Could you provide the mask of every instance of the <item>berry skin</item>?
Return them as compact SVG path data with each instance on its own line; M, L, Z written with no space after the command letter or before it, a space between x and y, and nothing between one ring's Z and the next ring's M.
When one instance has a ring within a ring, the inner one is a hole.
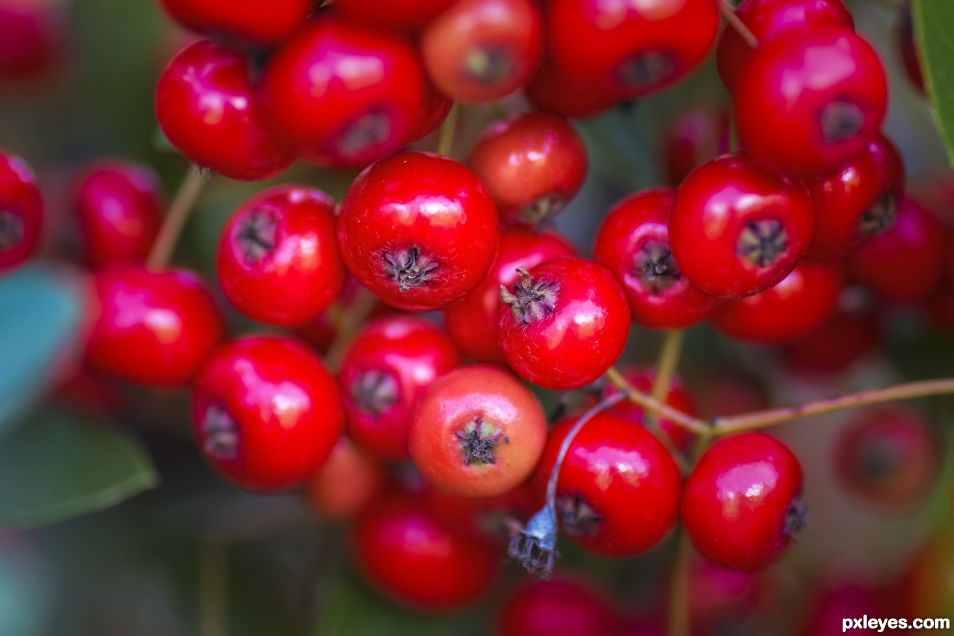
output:
M187 271L151 272L137 266L117 265L98 272L95 281L101 311L90 338L88 352L90 363L99 370L129 381L152 386L177 386L190 381L224 335L224 322L212 296L199 277Z
M415 120L405 139L405 143L409 144L419 140L438 129L447 117L453 104L452 100L439 92L428 79L425 83L425 89L421 107Z
M500 561L497 547L474 531L467 531L444 524L423 501L403 492L396 492L380 497L364 508L351 528L351 544L357 562L369 580L386 595L397 601L417 609L432 612L449 612L470 604L483 595L492 586Z
M634 322L643 326L658 329L676 329L691 326L708 317L717 307L720 300L697 289L680 270L670 246L668 225L674 199L674 190L657 189L640 192L625 199L612 208L599 229L594 248L595 259L614 275L626 294Z
M578 388L596 380L613 364L623 351L630 329L630 315L625 296L609 271L592 261L574 257L562 257L545 262L526 273L509 288L501 286L501 299L506 306L500 308L499 337L498 343L509 365L521 377L542 387L558 390Z
M805 507L801 501L802 469L797 459L785 445L771 437L760 433L743 433L717 441L702 456L686 482L682 500L682 521L689 536L698 551L705 557L728 568L746 571L760 570L779 557L805 523Z
M625 633L622 628L623 621L616 609L611 606L602 593L592 589L590 585L568 578L561 578L546 581L530 580L524 582L509 596L498 614L496 635L501 636L621 636Z
M863 413L851 421L840 433L835 452L836 471L841 484L848 492L869 503L888 508L909 507L924 497L934 484L939 466L937 444L927 422L916 412L902 407L884 407Z
M339 244L346 266L356 279L389 305L409 311L422 311L440 308L475 287L493 262L498 239L498 220L491 198L475 174L454 160L426 153L406 152L368 166L354 181L341 204L338 222Z
M356 515L375 495L385 480L385 473L379 463L345 436L340 436L328 458L311 479L308 485L307 500L310 506L322 517L336 519L349 519Z
M726 303L713 317L713 324L726 335L739 340L754 342L785 342L803 335L822 325L835 310L844 279L843 268L839 265L805 260L801 263L781 281L774 286L757 294Z
M431 78L439 90L453 99L465 102L486 102L499 99L515 91L527 82L540 62L543 46L543 30L541 10L533 0L460 0L426 27L421 36L420 46L424 63Z
M876 350L881 340L878 317L874 311L858 311L836 311L819 327L795 340L786 344L782 352L787 363L802 371L814 374L836 374L844 371L858 360Z
M816 177L807 182L812 194L816 210L815 232L808 256L821 259L838 259L846 257L862 241L886 230L893 224L898 203L904 192L904 165L900 155L892 142L882 135L878 135L865 146L863 151L834 172Z
M391 29L416 30L424 26L454 4L456 0L415 0L411 3L404 0L336 0L332 9L365 24L371 24Z
M207 36L235 36L257 45L268 45L275 44L287 38L305 21L312 9L313 3L308 0L254 0L237 3L226 0L162 0L163 6L168 13L185 27Z
M217 269L218 279L227 297L241 311L250 317L269 324L284 326L300 326L313 319L330 305L342 291L347 275L338 253L333 200L323 192L302 186L284 185L264 191L247 201L233 213L222 232L217 254Z
M56 61L65 36L66 15L65 4L60 0L4 0L0 5L0 77L15 78L22 78L39 74Z
M19 265L29 258L36 249L42 228L43 202L33 174L28 165L17 156L0 151L0 271Z
M518 268L531 269L542 263L555 258L575 255L575 249L558 234L538 233L526 227L515 227L502 232L496 257L490 269L478 285L463 296L446 307L445 316L448 331L458 348L465 354L483 362L505 363L505 359L498 345L500 314L500 286L510 286L520 278Z
M491 124L476 142L467 161L486 186L494 200L503 222L540 225L561 211L579 191L587 174L588 165L587 152L582 140L565 117L536 111Z
M161 129L172 144L189 159L197 164L236 180L260 180L279 174L292 163L295 155L275 141L261 126L252 95L252 80L247 58L241 53L204 40L185 49L172 60L159 78L155 99L156 116Z
M193 429L199 446L208 461L222 474L240 486L252 491L275 492L295 487L313 476L330 454L342 429L342 412L339 394L333 378L325 369L320 359L294 339L275 336L250 336L231 341L214 353L196 380L192 400Z
M817 29L788 31L760 46L742 72L733 91L735 117L743 146L766 161L784 170L800 174L813 174L835 170L861 151L877 133L884 119L887 105L887 86L885 73L877 53L864 39L845 29L834 27L821 27Z
M917 303L930 297L941 286L944 267L944 256L948 240L947 233L942 223L912 199L903 198L899 204L893 226L879 235L871 238L856 249L850 261L850 272L854 279L870 287L880 297L893 303Z
M603 411L588 422L571 442L559 475L556 497L557 516L563 531L584 548L598 554L618 556L640 554L658 544L674 526L678 518L681 477L677 465L669 453L646 429L618 416ZM570 418L557 424L551 433L542 459L535 473L533 484L538 495L543 495L561 444L577 420Z
M809 31L822 27L833 26L848 31L854 31L853 18L841 0L742 0L735 13L762 45L788 30ZM732 92L739 75L754 53L754 49L745 42L734 28L725 28L722 33L717 48L717 68L724 84Z
M568 117L583 118L595 116L611 108L618 100L616 95L606 90L598 90L587 84L584 79L573 79L566 76L551 59L544 59L539 69L525 87L525 93L530 102L539 109Z
M673 186L677 186L697 167L721 155L730 152L729 117L725 110L708 107L697 107L679 114L667 125L663 139L664 164L669 183Z
M339 377L349 433L358 444L383 458L396 459L408 457L408 433L415 407L435 379L459 365L459 356L445 333L425 320L411 316L393 316L378 319L365 326L346 352Z
M74 187L73 204L85 245L87 258L93 264L99 266L115 263L141 263L145 261L158 233L161 220L162 194L157 175L147 166L131 162L110 161L96 164L88 168L77 181Z
M265 120L277 136L296 148L304 158L320 165L360 167L390 154L399 148L412 130L422 107L426 89L423 71L411 45L396 33L365 27L334 18L320 17L301 30L270 59L263 76L259 92Z
M496 367L475 364L451 372L433 382L418 405L410 425L409 443L411 454L417 466L432 484L441 489L460 496L473 497L492 497L512 490L529 476L539 460L547 438L546 419L542 408L532 392L508 373Z
M769 288L784 278L808 249L814 225L814 207L807 189L799 182L790 180L761 164L750 154L724 156L702 166L689 175L677 192L669 223L669 236L673 255L679 267L692 284L705 293L726 298L738 298Z
M698 410L692 398L683 386L678 378L674 377L671 381L665 400L666 405L691 416L698 416ZM668 436L675 446L683 450L690 449L696 437L689 431L666 419L659 419L659 428ZM637 368L624 369L623 376L635 389L651 395L655 379L655 372L652 368ZM610 408L608 412L642 426L645 421L645 409L629 401L623 401ZM603 392L604 397L614 395L620 391L611 383L606 383Z
M719 23L718 8L713 0L687 0L675 3L611 3L595 0L553 0L548 8L550 46L555 62L567 76L624 99L641 96L670 85L693 70L705 57L714 41Z

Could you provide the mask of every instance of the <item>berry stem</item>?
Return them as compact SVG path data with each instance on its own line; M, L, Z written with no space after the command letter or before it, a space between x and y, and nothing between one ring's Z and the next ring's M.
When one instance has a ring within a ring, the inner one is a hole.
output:
M194 206L204 186L208 180L204 172L197 166L192 166L182 182L168 210L158 235L147 258L146 267L152 270L161 270L168 264L189 214Z
M704 435L709 434L710 426L708 422L691 416L678 410L651 396L637 390L627 381L617 369L611 367L606 373L607 379L625 394L629 400L656 415L697 434Z
M458 103L454 102L440 128L436 152L441 155L450 157L452 152L459 114L460 107Z
M347 350L375 306L377 299L372 293L360 286L353 301L347 307L337 303L328 309L329 317L335 328L336 334L335 339L325 357L325 363L329 370L336 371L340 368Z
M681 330L669 330L665 334L656 367L656 372L652 390L652 398L661 403L665 403L676 368L681 354L685 333ZM646 417L647 425L654 428L659 426L659 417L657 413L650 411Z
M724 18L730 27L735 29L748 46L754 49L759 46L759 42L757 38L738 16L735 9L730 0L719 0L719 6Z
M228 557L226 545L222 541L212 540L201 540L198 549L199 632L200 636L224 636L228 633L227 622L228 610L227 612Z
M678 528L676 532L676 549L672 577L670 585L670 598L668 612L668 636L689 636L689 591L688 581L691 547L688 535L683 528Z

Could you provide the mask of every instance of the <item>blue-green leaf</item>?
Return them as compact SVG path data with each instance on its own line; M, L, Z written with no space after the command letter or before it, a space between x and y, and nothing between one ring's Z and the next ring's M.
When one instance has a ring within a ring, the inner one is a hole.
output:
M920 60L933 106L934 115L941 133L949 159L954 166L954 0L918 0L912 4L916 40Z

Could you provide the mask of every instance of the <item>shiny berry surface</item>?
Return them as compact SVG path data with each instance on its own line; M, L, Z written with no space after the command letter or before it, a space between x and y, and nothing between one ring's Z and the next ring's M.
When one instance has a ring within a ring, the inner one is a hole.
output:
M525 581L509 596L498 614L496 633L500 636L622 636L622 618L617 611L601 593L588 584L564 576L546 581Z
M20 157L0 151L0 271L19 265L31 256L38 244L43 223L43 201L32 170Z
M247 0L237 3L226 0L162 0L162 5L167 12L184 26L204 35L221 35L237 37L259 45L275 44L285 39L304 23L312 8L312 3L307 0Z

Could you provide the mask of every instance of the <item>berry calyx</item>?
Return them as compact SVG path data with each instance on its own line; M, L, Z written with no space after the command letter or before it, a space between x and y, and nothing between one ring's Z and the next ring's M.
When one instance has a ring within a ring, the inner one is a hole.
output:
M500 286L500 298L502 303L508 306L516 323L520 325L529 325L547 318L555 310L560 289L559 281L540 279L535 280L525 268L521 268L517 270L520 276L511 293L504 284Z
M483 416L476 416L473 420L467 423L456 435L460 445L465 464L496 464L495 449L499 443L509 444L509 438L502 433L493 423L484 420Z

